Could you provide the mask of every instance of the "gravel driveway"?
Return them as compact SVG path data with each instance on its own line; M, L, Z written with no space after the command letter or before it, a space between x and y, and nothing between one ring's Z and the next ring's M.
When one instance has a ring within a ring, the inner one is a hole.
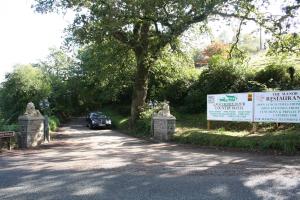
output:
M39 148L23 151L17 150L0 154L0 200L9 199L13 200L24 199L37 199L41 200L56 199L62 200L67 199L127 200L168 199L172 200L181 199L250 199L300 199L300 156L276 156L230 152L222 152L218 150L204 149L187 146L163 143L153 143L133 138L111 130L89 130L82 125L82 119L76 119L61 129L56 140Z

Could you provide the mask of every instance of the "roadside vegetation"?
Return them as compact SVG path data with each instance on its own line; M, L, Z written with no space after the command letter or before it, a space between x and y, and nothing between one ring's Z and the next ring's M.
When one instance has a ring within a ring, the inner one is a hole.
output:
M206 95L219 93L300 89L300 73L297 60L286 62L289 58L286 54L274 55L277 59L268 60L262 67L252 67L247 60L235 58L228 60L226 54L229 48L225 45L213 44L202 51L202 53L213 52L206 65L197 70L194 66L195 60L187 54L181 53L172 53L172 49L166 49L162 58L157 62L150 76L148 97L147 101L154 101L161 102L168 99L171 106L171 112L177 117L177 129L173 141L181 143L186 143L212 147L234 148L245 149L254 151L261 150L269 150L292 154L299 151L299 139L298 128L292 125L281 125L278 129L274 129L274 124L268 124L258 125L257 133L251 133L252 125L249 123L213 122L212 130L206 131ZM107 57L106 52L98 50L108 46L83 49L77 57L83 61L79 64L61 50L52 49L48 58L40 63L17 66L15 71L7 75L6 81L2 83L0 108L2 113L1 130L18 130L17 117L23 113L27 102L32 101L38 106L41 99L48 98L50 105L50 114L49 123L51 131L56 131L61 121L65 121L70 116L81 116L92 110L102 110L111 117L113 122L113 127L134 136L141 137L150 137L151 121L152 114L158 111L159 106L154 109L147 105L144 106L134 129L130 129L130 105L133 68L129 68L130 60L130 55L119 56L115 67L110 65L111 61L107 59L107 63L98 61L101 57ZM110 51L118 53L120 49L115 48ZM120 70L120 63L124 70ZM98 66L93 63L100 63Z
M202 113L193 114L189 114L172 109L172 113L176 118L176 132L172 140L174 142L185 144L191 144L205 147L225 149L236 149L244 151L261 152L267 152L277 154L293 155L299 153L300 149L300 128L298 125L288 124L283 124L279 125L272 123L262 123L256 125L257 130L254 132L252 131L253 127L252 123L242 122L241 123L235 122L211 122L211 130L207 130L207 125L206 114ZM124 107L119 107L117 106L113 108L108 106L103 110L111 116L114 128L135 137L147 138L151 137L150 130L151 117L139 121L137 130L129 130L129 113L125 115L120 114L119 109L124 109Z
M211 122L211 129L207 131L207 126L206 115L202 114L195 114L191 115L187 114L175 113L177 120L177 128L176 133L173 138L173 141L186 144L201 145L199 146L233 149L233 148L250 151L266 151L278 154L294 154L300 151L300 128L298 125L284 124L279 125L272 123L264 123L256 124L256 131L253 133L253 124L244 122Z
M291 155L299 152L300 148L300 141L299 128L285 128L282 130L278 130L269 128L265 131L259 131L255 133L251 133L248 131L228 131L222 128L208 131L206 129L196 128L180 128L177 132L174 137L174 141L181 143L198 145L206 147L229 148L233 148L242 149L250 151L267 151L272 152L278 154L282 154L282 153Z
M271 150L292 153L299 151L299 141L298 127L289 124L281 125L278 130L273 129L274 124L260 124L256 133L251 133L252 124L248 123L213 123L213 130L206 131L206 98L208 94L286 90L300 89L300 68L299 35L295 33L276 34L276 27L272 27L274 32L272 39L268 41L267 49L261 49L258 37L253 37L248 34L239 34L228 43L217 36L208 45L190 49L186 48L184 40L182 36L189 27L182 21L193 19L182 14L187 11L185 5L173 9L181 9L182 16L173 18L184 27L179 26L179 30L168 33L159 33L159 28L155 31L145 18L138 18L135 32L125 32L132 40L149 34L132 36L132 34L141 34L141 23L148 27L143 29L155 38L143 43L139 40L129 42L121 34L106 34L127 26L121 24L131 20L110 21L115 18L111 17L106 21L97 23L93 20L103 18L91 17L86 27L79 24L86 19L81 15L74 27L70 29L70 43L74 42L78 50L72 54L68 51L61 49L49 49L49 56L35 63L15 66L15 70L7 75L0 88L0 130L17 130L17 119L19 115L23 114L27 103L32 101L43 113L48 113L51 131L56 131L60 123L72 116L84 116L87 112L99 110L104 112L112 118L113 127L135 136L144 137L150 137L151 119L153 113L158 111L159 105L153 108L149 103L154 102L170 101L171 113L177 117L177 130L173 141L208 146L238 148L254 150ZM70 5L37 0L35 6L38 12L50 12L57 9L66 9L61 7L77 6L93 6L86 9L104 9L99 12L89 13L94 15L106 13L108 17L113 14L104 8L108 5L94 6L100 2L83 4L73 1ZM46 111L39 108L39 102L46 98L50 103L50 108ZM204 22L197 27L203 31L192 33L198 36L207 33L208 26ZM247 6L249 2L245 2L238 7L243 11L252 12L253 6L249 11ZM295 17L292 11L295 7L288 7L289 11L283 20ZM117 5L112 11L122 14L121 18L131 12L122 12ZM157 9L150 9L152 5L141 4L145 9L156 13ZM202 6L194 8L203 11ZM128 47L133 44L140 48ZM154 52L146 52L149 48ZM165 28L167 32L173 29ZM140 17L131 15L126 17ZM91 38L84 38L87 34ZM141 12L132 12L138 15ZM167 17L162 15L159 19ZM209 15L214 13L205 13Z

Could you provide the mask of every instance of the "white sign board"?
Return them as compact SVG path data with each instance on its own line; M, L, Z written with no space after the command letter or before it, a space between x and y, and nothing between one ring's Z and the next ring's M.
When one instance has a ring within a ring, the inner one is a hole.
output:
M238 93L234 94L225 94L211 95L207 95L207 120L220 121L253 121L253 93Z
M279 92L260 92L254 94L254 122L270 122L293 123L300 123L300 91L281 91Z

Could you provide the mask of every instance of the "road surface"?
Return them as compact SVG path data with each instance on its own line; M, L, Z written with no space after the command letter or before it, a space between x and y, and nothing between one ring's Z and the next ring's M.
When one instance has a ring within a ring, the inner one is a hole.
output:
M277 156L235 152L223 152L219 150L206 149L189 146L163 143L154 143L136 139L112 130L89 130L83 126L79 118L61 128L56 140L39 148L22 151L16 150L0 154L0 200L22 200L28 199L49 200L53 199L64 200L72 199L119 200L148 200L153 199L164 200L235 199L247 199L251 200L258 199L300 199L300 156Z

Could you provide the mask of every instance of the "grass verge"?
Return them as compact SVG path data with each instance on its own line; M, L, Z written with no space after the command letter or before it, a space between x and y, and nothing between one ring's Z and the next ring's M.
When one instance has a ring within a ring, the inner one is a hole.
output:
M112 119L112 127L123 132L127 134L135 137L148 138L150 135L150 128L151 120L149 119L138 120L136 126L135 130L130 130L129 125L130 114L129 113L130 108L127 106L117 106L113 107L109 106L104 108L101 110Z
M252 123L221 122L213 122L211 131L206 130L206 114L188 114L180 112L172 111L177 119L176 126L177 126L173 141L186 144L191 144L208 147L229 148L243 149L248 151L271 151L276 153L293 154L300 152L300 127L289 125L282 126L278 129L274 129L274 124L259 124L257 133L251 133ZM136 130L132 131L129 130L129 114L125 112L120 113L120 109L124 109L121 107L107 107L102 110L112 118L113 127L135 137L149 137L148 128L145 124L150 122L144 120L143 122L138 122Z
M286 124L278 128L275 128L274 124L270 123L259 124L257 132L251 133L252 123L223 122L212 122L213 129L208 131L206 128L206 115L202 114L192 115L175 112L175 116L177 117L177 128L173 140L179 143L192 144L201 146L229 148L235 148L253 151L272 151L277 153L294 154L300 151L300 128L295 125Z
M247 131L242 131L234 132L236 131L213 130L209 131L197 128L191 128L181 129L179 128L173 138L173 140L180 143L200 145L201 146L217 147L234 148L244 149L253 151L262 150L267 151L271 150L275 152L281 152L287 154L294 154L300 150L300 137L299 130L295 128L286 129L273 132L259 133L251 134Z
M129 128L129 117L128 115L124 115L120 114L119 110L123 108L117 107L106 107L102 109L103 112L111 118L112 122L112 127L119 130L123 131L128 132ZM125 107L124 109L126 109Z

